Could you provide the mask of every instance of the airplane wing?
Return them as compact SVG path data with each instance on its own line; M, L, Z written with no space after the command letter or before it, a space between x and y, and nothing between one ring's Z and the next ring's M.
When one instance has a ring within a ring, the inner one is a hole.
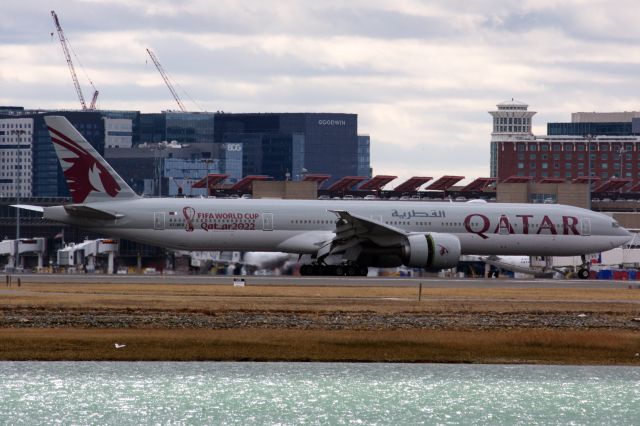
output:
M124 217L124 215L119 213L114 213L107 211L84 205L78 204L74 204L70 205L65 205L64 208L68 214L72 215L76 215L91 219L112 220L118 219Z
M484 257L480 257L480 260L490 265L500 269L515 272L527 274L532 275L538 277L544 277L549 275L553 273L553 270L547 270L544 268L540 269L536 269L529 267L525 266L521 266L510 263L504 260L504 257L500 257L495 255Z
M336 234L336 239L344 239L356 236L362 237L366 235L369 238L379 239L380 237L385 239L391 237L403 237L407 234L404 230L388 225L376 220L353 214L345 210L328 210L337 215L340 220L337 225Z
M368 242L380 247L389 247L400 245L409 233L397 228L383 223L374 219L353 214L345 210L328 210L337 215L338 219L336 226L335 237L325 246L318 252L319 256L330 255L344 252L363 243Z
M12 205L10 206L19 209L34 211L38 212L43 213L44 209L42 206L28 205L20 204L16 204L18 205Z

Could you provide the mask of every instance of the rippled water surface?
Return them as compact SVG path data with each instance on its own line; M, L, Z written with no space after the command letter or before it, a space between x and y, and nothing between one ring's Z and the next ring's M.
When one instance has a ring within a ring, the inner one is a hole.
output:
M0 362L0 424L327 424L609 424L638 424L640 420L640 369L632 367L591 367L404 364L285 363L56 362Z

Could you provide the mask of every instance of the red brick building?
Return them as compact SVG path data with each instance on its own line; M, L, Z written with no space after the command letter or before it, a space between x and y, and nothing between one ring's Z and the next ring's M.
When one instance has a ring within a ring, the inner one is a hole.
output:
M572 180L580 177L589 176L588 170L591 170L590 176L605 180L615 177L630 178L634 183L640 181L640 158L638 154L638 147L640 143L640 138L631 136L627 137L605 137L589 138L568 136L566 137L537 137L533 140L527 141L501 141L495 143L496 162L497 170L496 176L500 182L511 176L528 176L537 181L547 178L561 178L567 180Z
M588 176L604 181L614 178L630 179L627 189L640 181L640 158L639 153L640 137L636 136L535 136L531 131L531 119L535 112L528 110L528 105L522 102L512 100L497 104L497 110L488 112L493 116L493 128L491 144L491 175L501 182L512 176L530 177L539 182L546 179L561 179L569 181Z

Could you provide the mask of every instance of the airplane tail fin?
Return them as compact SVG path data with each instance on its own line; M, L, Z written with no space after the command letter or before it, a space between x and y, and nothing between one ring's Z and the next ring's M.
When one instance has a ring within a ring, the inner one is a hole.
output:
M105 201L116 199L127 199L138 198L138 196L64 116L44 116L45 120L58 158L68 185L74 203L79 203Z

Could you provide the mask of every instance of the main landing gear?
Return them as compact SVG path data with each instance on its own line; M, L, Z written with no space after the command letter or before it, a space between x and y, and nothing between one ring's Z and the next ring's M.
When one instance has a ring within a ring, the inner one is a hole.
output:
M586 257L587 256L583 255L581 256L582 264L580 268L577 273L577 276L581 279L588 279L590 274L590 263L586 261Z
M590 270L586 268L580 268L577 273L577 276L581 279L585 279L589 278L590 272Z
M368 267L359 265L355 263L348 263L337 265L330 265L315 263L311 264L305 264L300 267L300 275L305 276L367 276L368 271Z

